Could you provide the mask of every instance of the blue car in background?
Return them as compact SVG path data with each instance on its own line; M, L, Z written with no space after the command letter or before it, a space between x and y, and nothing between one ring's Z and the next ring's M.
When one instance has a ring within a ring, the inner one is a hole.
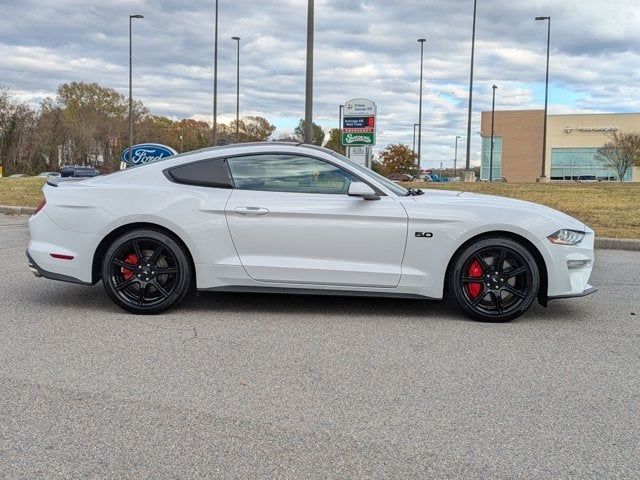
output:
M431 175L430 173L431 180L432 182L436 182L443 183L449 182L449 179L446 177L441 176L434 173L432 173Z

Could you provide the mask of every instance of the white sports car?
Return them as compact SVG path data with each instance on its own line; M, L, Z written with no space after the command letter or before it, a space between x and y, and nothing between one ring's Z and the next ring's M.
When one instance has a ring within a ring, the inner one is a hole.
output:
M541 205L499 197L450 191L406 189L332 151L320 147L277 143L258 143L211 148L175 156L105 176L82 180L51 179L43 189L45 198L29 221L30 239L27 254L30 268L37 276L90 285L102 280L105 290L115 303L129 312L145 314L159 313L180 302L192 288L209 291L235 291L415 297L437 299L449 294L468 315L481 321L506 322L524 313L536 298L545 306L549 299L584 296L596 290L587 283L593 266L594 231L576 219Z

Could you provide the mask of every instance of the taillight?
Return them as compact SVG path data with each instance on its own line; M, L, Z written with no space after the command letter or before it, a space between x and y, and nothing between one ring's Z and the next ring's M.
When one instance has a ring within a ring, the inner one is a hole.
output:
M43 209L46 204L46 198L45 200L44 196L36 208L33 214L34 215L36 214Z

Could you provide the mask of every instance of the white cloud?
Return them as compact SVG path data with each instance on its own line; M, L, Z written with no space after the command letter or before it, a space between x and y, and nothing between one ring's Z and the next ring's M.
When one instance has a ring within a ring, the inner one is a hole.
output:
M134 94L156 114L210 120L212 106L213 0L119 0L99 5L82 0L25 0L18 2L1 1L3 14L0 18L0 78L24 99L35 103L54 92L60 83L79 80L98 82L127 94L128 76L128 14L143 13L145 18L134 22ZM314 119L328 128L337 125L338 105L352 97L369 97L379 105L379 146L398 142L411 144L418 111L419 37L426 37L424 73L423 156L425 164L434 165L452 160L454 137L466 134L466 127L472 0L316 0L316 26ZM640 14L624 0L595 1L507 0L484 0L478 3L473 139L473 159L479 159L479 111L491 108L491 84L498 84L497 108L541 108L546 48L546 23L532 21L535 15L552 15L551 112L640 110L640 54L634 47L640 44ZM306 0L220 0L219 99L220 122L232 119L235 108L235 45L230 36L241 36L241 113L266 116L271 122L289 126L304 115ZM464 154L464 140L459 146L459 161Z

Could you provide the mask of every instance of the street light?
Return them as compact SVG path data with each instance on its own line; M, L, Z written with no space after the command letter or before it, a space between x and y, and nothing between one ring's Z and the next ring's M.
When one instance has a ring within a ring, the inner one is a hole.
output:
M493 155L494 149L494 132L495 134L494 128L495 106L495 98L497 86L493 84L492 88L493 92L492 103L491 131L490 159L489 170L489 182L492 182Z
M415 156L416 154L416 126L417 128L419 124L418 123L414 123L413 126L413 146L412 150L414 154Z
M545 84L545 100L544 115L543 138L542 167L541 176L541 180L546 179L546 163L547 125L548 103L549 66L550 37L550 30L551 16L539 16L534 19L537 21L548 21L547 44L546 73Z
M455 147L454 166L454 179L456 176L457 168L457 164L458 144L458 139L459 139L463 138L460 136L456 136L455 139Z
M240 37L235 36L230 39L237 41L237 69L236 102L236 143L239 143L239 88L240 72L239 68L240 54Z
M304 137L304 142L309 144L313 143L313 57L314 31L314 0L308 0L307 35L306 70L305 114Z
M424 44L427 40L423 38L417 40L420 44L420 82L419 105L419 112L418 133L417 158L418 166L418 170L420 169L421 159L421 141L422 119L422 103L423 81L423 56Z
M214 45L214 53L213 92L213 114L212 137L212 143L214 147L217 145L217 95L218 67L218 4L219 4L218 0L215 0L215 22Z
M132 112L133 108L132 89L132 19L140 19L144 18L143 15L137 14L129 15L129 150L128 154L129 160L129 166L133 165L132 164L132 156L133 134L133 125Z
M469 87L468 117L467 130L466 153L466 170L470 170L470 159L471 137L472 104L473 90L474 59L475 46L476 26L477 0L474 0L473 13L472 41L471 50L470 78Z

